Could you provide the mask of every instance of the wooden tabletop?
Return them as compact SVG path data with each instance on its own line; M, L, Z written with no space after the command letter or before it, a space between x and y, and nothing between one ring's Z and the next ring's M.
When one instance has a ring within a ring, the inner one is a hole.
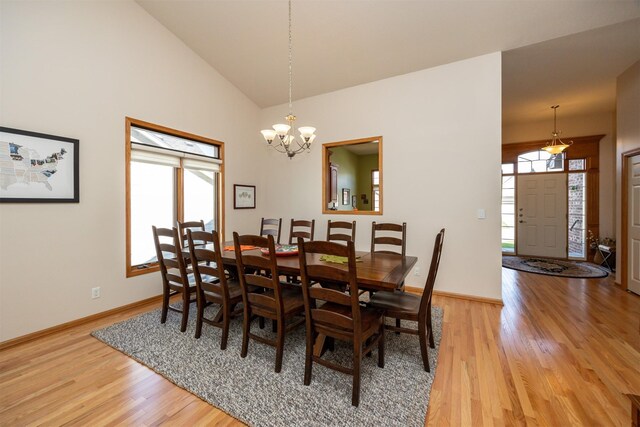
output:
M368 252L356 251L356 256L360 257L357 263L357 275L358 283L363 287L374 290L393 290L398 288L413 267L417 261L417 257L396 255L392 254L373 254ZM278 269L282 275L300 275L300 269L299 260L298 256L277 256ZM222 255L223 261L226 265L236 265L235 251L223 251ZM331 264L333 266L346 269L347 265ZM313 262L318 262L320 255L315 254L308 256L318 258ZM249 253L260 253L258 249L245 252ZM224 246L233 246L233 242L226 242Z

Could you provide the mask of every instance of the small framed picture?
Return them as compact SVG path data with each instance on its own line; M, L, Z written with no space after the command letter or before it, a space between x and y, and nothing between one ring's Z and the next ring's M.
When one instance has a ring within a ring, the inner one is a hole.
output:
M79 140L75 139L3 127L0 127L0 165L2 170L0 174L0 203L79 203Z
M357 197L358 196L354 195L352 197L352 207L355 208L357 207Z
M351 203L350 190L351 189L343 188L342 191L342 204L344 205L348 205Z
M234 184L234 209L256 209L256 187L252 185L244 185Z

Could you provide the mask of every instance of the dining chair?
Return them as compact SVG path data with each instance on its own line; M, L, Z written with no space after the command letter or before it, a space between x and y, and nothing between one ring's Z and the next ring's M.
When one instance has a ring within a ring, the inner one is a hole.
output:
M326 240L330 242L333 241L355 242L356 230L356 221L349 222L345 221L336 221L328 220L327 233L327 238ZM337 229L342 231L335 232L333 231ZM351 234L346 234L349 230Z
M282 218L276 219L269 219L261 218L260 236L265 237L269 235L274 236L275 243L280 244L281 230Z
M170 228L159 228L152 226L154 240L157 258L160 266L161 275L163 283L163 295L161 315L161 323L165 324L167 317L169 309L170 310L182 313L182 318L180 332L186 332L190 304L197 299L191 299L192 294L196 293L195 280L190 280L186 265L185 258L182 252L182 244L176 227ZM181 294L183 303L182 310L169 306L171 296ZM165 243L160 241L161 238L169 239L171 243Z
M390 292L386 291L379 291L370 297L370 306L385 311L385 316L401 320L417 321L418 330L390 325L386 325L386 329L397 332L418 335L425 372L430 372L427 347L427 338L431 348L435 348L433 332L431 306L433 290L441 257L445 230L444 228L436 235L430 267L425 287L421 296L401 291Z
M301 237L310 241L314 240L315 219L310 221L306 220L297 220L291 219L290 231L289 236L289 245L297 244L297 238Z
M196 221L178 222L178 228L181 239L182 247L186 249L187 237L187 230L198 231L205 231L205 225L203 220L199 220L201 221Z
M242 293L239 281L227 277L223 263L219 236L217 232L195 231L187 229L187 237L192 267L196 285L197 315L195 338L200 338L202 330L203 322L215 327L221 328L222 332L220 349L225 350L227 346L230 322L231 318L242 313L242 308L235 308L242 300ZM213 303L221 306L214 318L205 318L204 313L205 308Z
M296 327L304 324L304 316L287 324L293 317L304 314L304 304L300 288L280 282L278 273L274 239L271 234L266 237L250 235L241 236L234 232L234 244L244 308L243 335L241 354L242 358L246 357L248 350L249 338L276 348L275 373L281 372L285 338L285 334ZM251 333L251 323L257 317L271 319L274 323L277 336L274 341ZM264 256L258 251L241 251L241 245L248 245L268 249L268 255ZM265 270L266 275L259 274Z
M387 223L377 223L373 220L372 224L371 245L371 253L379 253L396 254L404 256L406 255L406 221L401 224ZM398 246L400 250L396 251L390 250L389 246ZM382 245L382 249L377 249L378 245ZM397 237L399 232L399 237Z
M302 238L298 238L299 255L306 320L306 346L304 384L310 386L313 362L328 368L342 372L353 376L352 395L352 406L358 406L360 398L360 383L362 356L369 353L377 344L378 350L378 366L384 368L384 315L382 310L360 306L357 278L354 243L350 241L345 244L318 241L314 242L304 242ZM352 367L349 368L324 359L319 355L314 355L314 343L320 335L330 338L351 343L353 347ZM312 284L312 280L321 282L326 281L343 283L348 289L346 293ZM322 255L338 256L347 258L347 270L340 265L321 261Z

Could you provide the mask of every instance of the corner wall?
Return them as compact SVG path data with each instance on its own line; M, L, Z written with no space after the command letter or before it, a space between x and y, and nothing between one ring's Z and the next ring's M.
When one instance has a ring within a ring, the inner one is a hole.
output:
M0 126L77 138L80 142L80 204L0 204L0 342L162 293L159 272L125 279L125 182L124 161L125 115L220 140L225 142L226 222L227 237L233 230L250 231L256 228L260 217L258 211L234 211L231 196L233 183L253 183L261 173L260 150L253 150L258 107L133 1L90 2L0 2ZM101 286L102 298L91 300L90 288ZM262 205L266 194L258 192L258 206Z
M478 57L296 101L293 106L299 125L314 125L318 135L310 154L300 154L292 160L273 152L266 153L265 160L270 166L266 215L316 219L316 236L325 236L327 219L357 220L356 247L367 248L370 243L371 221L408 222L407 253L418 256L418 276L415 270L407 277L406 285L423 287L435 236L442 226L446 228L444 248L436 288L445 291L501 300L500 197L501 120L501 53L494 53ZM361 215L322 215L321 143L377 136L383 136L383 216ZM288 113L284 105L262 110L259 116L260 128L267 128ZM476 219L478 207L486 209L487 219Z

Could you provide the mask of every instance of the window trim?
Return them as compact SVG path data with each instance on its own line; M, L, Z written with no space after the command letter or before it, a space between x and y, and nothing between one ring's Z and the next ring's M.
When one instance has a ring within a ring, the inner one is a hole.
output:
M225 209L224 142L136 119L129 117L125 117L125 213L126 231L125 240L126 248L125 252L126 278L133 277L157 271L160 269L157 263L151 264L145 268L137 268L131 265L131 179L131 144L130 139L132 126L138 127L217 146L219 151L220 169L218 173L218 208L215 216L216 220L216 227L223 242L224 240L225 216ZM183 221L184 210L183 189L184 180L182 159L180 159L180 168L176 168L175 191L177 204L175 213L177 221Z

